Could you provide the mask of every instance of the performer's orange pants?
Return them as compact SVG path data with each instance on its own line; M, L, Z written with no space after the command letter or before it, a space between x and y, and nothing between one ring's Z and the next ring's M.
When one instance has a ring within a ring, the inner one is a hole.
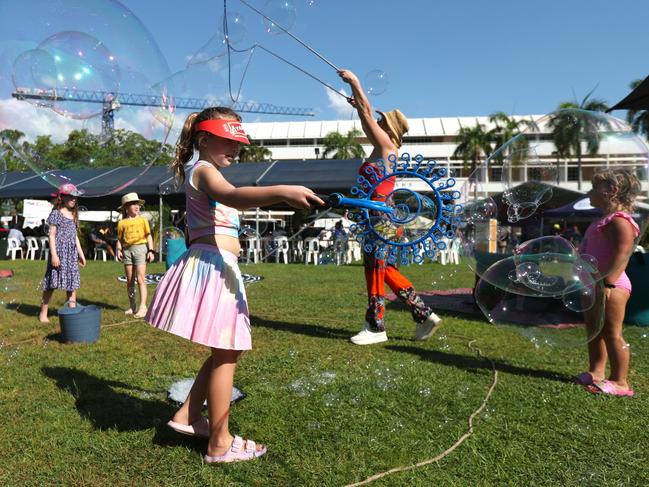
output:
M385 331L384 319L385 309L385 282L396 295L410 310L414 320L418 323L425 321L433 310L425 305L421 298L417 295L411 282L404 276L399 271L395 266L377 258L372 253L364 253L364 267L368 296L368 307L366 312L365 319L372 331Z

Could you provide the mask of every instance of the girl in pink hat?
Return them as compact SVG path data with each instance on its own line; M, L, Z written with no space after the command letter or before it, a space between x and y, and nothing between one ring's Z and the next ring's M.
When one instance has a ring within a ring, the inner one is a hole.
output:
M55 289L65 290L70 307L76 307L76 291L80 286L80 277L79 266L84 267L86 262L77 233L78 229L78 217L77 196L79 192L74 185L68 183L60 187L53 202L54 207L47 220L49 226L48 241L50 251L45 275L41 285L43 290L42 303L39 315L39 322L49 323L48 314L49 303Z
M168 424L173 429L184 434L209 438L204 461L211 463L251 460L265 454L266 447L233 435L229 432L229 410L235 367L243 351L252 349L251 330L245 290L237 261L239 253L239 210L282 203L298 208L306 208L323 203L311 190L302 186L234 187L223 176L220 170L233 164L242 144L249 144L238 114L228 108L216 107L189 115L183 127L177 146L172 168L184 187L186 198L186 218L190 247L167 271L157 288L145 318L151 325L210 348L210 355L203 364L185 402ZM208 406L208 421L200 413L206 397ZM190 162L197 149L199 158L197 162Z

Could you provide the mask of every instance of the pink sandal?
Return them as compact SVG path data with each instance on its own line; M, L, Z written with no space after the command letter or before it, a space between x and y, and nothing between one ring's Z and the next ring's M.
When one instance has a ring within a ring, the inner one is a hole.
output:
M203 417L202 418L189 425L184 424L180 423L170 420L167 424L168 427L177 432L184 435L202 438L210 438L209 427L209 423L207 418Z
M261 450L257 451L255 442L251 440L243 440L240 436L235 436L231 445L228 451L222 455L216 456L205 455L204 458L205 462L210 463L225 463L251 460L261 456L267 452L267 448L265 447Z
M601 393L621 397L632 397L636 393L631 389L622 389L618 387L612 382L607 380L604 380L593 384L586 387L586 391L596 394Z

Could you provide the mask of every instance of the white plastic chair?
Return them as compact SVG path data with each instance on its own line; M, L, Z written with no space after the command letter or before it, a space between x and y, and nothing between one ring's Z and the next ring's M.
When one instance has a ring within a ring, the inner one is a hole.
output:
M448 263L450 256L450 250L451 242L448 238L443 238L442 240L446 245L444 249L442 250L438 250L439 263L442 265L446 265Z
M245 238L247 243L246 256L246 262L250 263L252 256L252 260L255 264L259 262L261 254L261 243L259 239L254 237Z
M16 254L20 251L20 258L24 257L22 248L20 245L20 241L16 238L7 238L8 243L6 255L9 256L11 253L11 260L16 260Z
M41 237L39 238L40 246L40 250L39 259L43 259L47 260L49 257L49 241L48 237Z
M349 263L361 260L362 258L362 251L361 244L357 240L353 239L348 241L347 252L347 262Z
M348 240L345 236L344 238L340 238L335 240L334 242L335 264L339 266L347 263L347 258Z
M293 262L300 262L304 254L304 243L301 239L297 239L292 241L291 260Z
M459 251L461 244L461 240L455 237L450 243L448 250L448 254L449 260L451 264L459 264Z
M100 255L101 252L102 260L105 261L107 260L107 253L105 249L101 248L99 248L95 246L94 250L94 254L93 258L94 260L98 260L98 256Z
M274 237L273 241L276 254L275 259L276 262L280 262L280 258L284 257L283 258L285 264L288 264L289 258L289 245L288 238L285 236Z
M35 260L36 258L36 254L39 249L38 241L36 237L26 237L27 247L26 255L26 259Z
M305 250L304 254L305 256L305 263L307 266L312 259L314 265L318 265L320 246L320 242L318 238L311 237L304 240Z

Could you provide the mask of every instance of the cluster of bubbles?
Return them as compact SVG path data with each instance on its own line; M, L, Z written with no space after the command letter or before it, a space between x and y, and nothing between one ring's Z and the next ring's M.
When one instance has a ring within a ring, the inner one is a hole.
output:
M214 31L188 59L184 69L172 74L156 42L141 21L118 0L35 0L31 2L8 0L0 3L0 92L0 130L9 129L16 130L16 137L8 140L9 154L0 154L0 184L6 173L6 156L34 171L55 188L70 182L78 187L78 195L93 197L121 192L144 174L157 160L171 156L174 149L167 142L176 140L182 127L175 122L176 105L191 103L230 106L239 101L242 85L260 37L248 35L252 24L241 12L258 17L260 27L272 37L290 37L283 34L295 28L299 8L293 0L267 0L260 9L261 16L246 4L237 5L238 11L226 9L225 18L217 21ZM137 153L128 169L116 169L107 177L94 179L68 169L89 169L116 165L115 159L126 146ZM379 96L388 86L387 73L377 68L364 78L368 93ZM305 0L305 7L316 7L316 0ZM161 191L172 191L170 186Z
M468 177L460 189L459 230L463 240L463 259L476 274L475 301L490 322L516 330L536 346L571 346L587 342L599 333L603 324L604 306L602 281L610 271L592 256L582 255L573 244L561 236L549 235L540 209L556 195L555 189L567 175L561 166L563 160L591 160L596 157L603 166L625 166L646 183L649 152L647 145L625 122L606 114L575 109L564 109L534 120L523 120L524 130L501 146ZM517 245L512 255L497 254L496 241L513 237L514 231L534 237ZM489 196L490 170L495 167L500 169L504 191L499 199ZM645 216L639 209L638 221L644 228ZM594 172L590 168L583 171L589 180ZM587 180L584 189L589 189L591 185ZM577 324L588 323L585 328Z
M252 61L258 51L265 51L273 62L279 61L294 66L285 68L301 76L294 67L317 79L328 74L319 74L315 68L323 66L309 62L310 67L306 68L306 56L312 56L286 33L294 30L300 14L298 5L292 0L268 0L260 7L244 2L237 4L227 1L224 16L217 22L214 30L198 49L189 56L185 69L173 74L165 84L172 90L177 100L197 98L208 99L212 105L216 104L228 106L239 101L243 85L248 72L253 70L258 63ZM367 94L380 95L387 89L389 82L387 74L382 69L375 69L368 72L364 78ZM306 1L306 7L316 7L316 1ZM273 74L266 72L266 76Z
M603 318L602 284L595 257L580 254L571 243L559 236L547 236L530 240L516 247L512 256L496 261L482 272L476 286L474 295L477 304L490 322L514 327L533 342L561 346L582 344L594 338L601 330ZM574 324L582 322L582 313L588 314L589 325L583 331Z
M69 183L77 185L80 195L99 196L121 191L144 173L167 148L165 144L173 122L175 109L168 86L159 83L170 75L166 61L153 38L137 17L121 3L115 0L89 0L82 2L71 0L37 0L26 2L7 0L0 5L0 85L2 104L0 108L0 128L20 131L8 143L12 150L12 156L33 170L54 187ZM114 160L98 160L98 158L113 158L125 144L141 152L134 168L114 171L99 184L86 181L89 177L61 169L69 164L63 154L52 153L53 144L63 144L67 151L75 155L74 166L83 169L116 164ZM115 131L107 129L114 122Z

